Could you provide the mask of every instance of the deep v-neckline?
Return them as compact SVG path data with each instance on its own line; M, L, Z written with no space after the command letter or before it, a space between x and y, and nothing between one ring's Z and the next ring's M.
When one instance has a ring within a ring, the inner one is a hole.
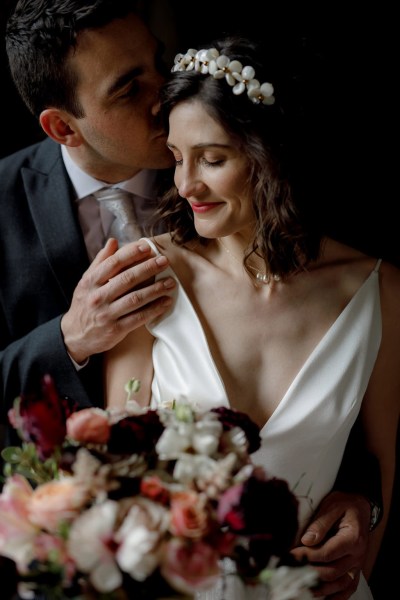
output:
M268 419L260 428L260 434L264 435L269 427L272 427L275 420L279 418L279 415L289 401L293 391L306 372L309 366L314 360L315 356L320 352L322 346L326 344L340 326L365 288L374 276L377 276L378 272L375 268L360 286L344 308L332 323L317 343L302 365ZM199 318L183 286L181 286L182 291L187 302L191 309L199 330L200 331L211 362L214 366L215 372L221 382L225 392L227 406L231 406L224 382L215 362L203 328Z
M289 400L290 397L307 370L310 364L313 364L315 358L321 351L322 347L329 343L330 339L336 334L337 329L341 327L343 321L344 321L358 299L373 278L378 275L378 269L375 267L357 290L343 309L329 327L314 347L293 379L282 398L279 402L269 418L261 428L261 434L265 431L274 420L278 418L280 413Z
M293 391L297 386L315 357L334 334L352 308L356 301L373 277L378 275L381 261L379 258L374 268L359 287L346 305L319 340L302 365L268 419L260 428L261 435L265 434L266 430L270 427L278 417L284 406L288 403ZM216 364L212 353L203 327L199 318L187 293L171 266L159 276L164 278L167 274L175 278L179 283L179 289L185 301L186 306L190 309L193 321L203 342L204 347L207 353L207 357L213 368L216 376L219 381L224 392L226 404L229 408L231 406L224 381ZM158 249L150 239L146 238L145 239L157 254L161 254Z

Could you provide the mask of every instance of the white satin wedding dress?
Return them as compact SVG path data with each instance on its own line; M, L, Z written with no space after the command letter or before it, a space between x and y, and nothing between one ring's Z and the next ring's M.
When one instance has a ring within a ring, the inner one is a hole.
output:
M331 490L336 477L350 430L356 419L379 349L381 337L381 320L379 286L379 260L374 269L314 349L297 375L273 414L261 430L262 446L252 457L255 462L262 465L268 473L286 479L300 500L299 518L301 530L321 500ZM210 352L204 332L193 307L182 286L178 284L174 309L157 324L147 328L156 337L153 348L154 376L152 387L152 405L182 399L189 400L201 409L223 406L229 407L229 401L222 381ZM225 578L229 589L225 589L224 600L265 600L265 596L253 589L246 588L235 578ZM371 600L373 597L365 579L361 577L358 589L350 600ZM195 596L202 600L222 600L220 591L213 590ZM170 275L178 279L171 268L159 276ZM155 252L160 253L152 242L146 239Z

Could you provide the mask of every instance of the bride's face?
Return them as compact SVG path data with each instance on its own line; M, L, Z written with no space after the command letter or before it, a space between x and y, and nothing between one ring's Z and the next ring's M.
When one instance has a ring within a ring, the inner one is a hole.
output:
M254 224L254 214L251 201L251 189L248 183L249 175L249 166L245 155L238 148L231 136L208 114L199 101L186 101L177 105L170 113L169 126L168 146L173 153L175 160L175 183L181 197L186 198L192 208L196 230L202 236L208 238L216 238L247 230Z

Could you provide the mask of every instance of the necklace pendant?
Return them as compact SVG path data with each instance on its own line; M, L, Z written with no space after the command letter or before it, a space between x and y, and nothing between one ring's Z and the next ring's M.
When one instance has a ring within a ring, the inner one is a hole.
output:
M257 282L267 285L271 283L271 279L272 277L273 281L278 282L280 281L280 276L275 274L271 276L270 274L264 274L261 272L257 271L256 276L256 277Z

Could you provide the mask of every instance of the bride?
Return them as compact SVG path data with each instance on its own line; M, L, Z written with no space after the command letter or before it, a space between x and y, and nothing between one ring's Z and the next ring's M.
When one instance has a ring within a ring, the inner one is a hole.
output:
M400 389L400 273L395 267L322 235L305 209L304 195L296 180L290 137L284 109L284 94L270 77L268 68L251 42L228 38L211 49L177 56L173 75L162 91L162 110L169 125L168 145L175 158L175 185L160 205L160 214L171 233L145 240L155 252L168 256L172 274L178 282L173 309L165 317L133 333L107 355L105 369L108 406L119 406L125 402L124 384L134 376L142 382L136 399L144 405L187 399L200 409L224 405L246 412L261 428L262 448L252 457L270 473L287 479L300 501L300 532L321 500L332 489L352 425L360 412L369 448L380 459L385 515L381 526L372 533L368 559L352 600L372 599L367 583L383 534L392 492ZM228 593L229 598L244 598L238 581Z

